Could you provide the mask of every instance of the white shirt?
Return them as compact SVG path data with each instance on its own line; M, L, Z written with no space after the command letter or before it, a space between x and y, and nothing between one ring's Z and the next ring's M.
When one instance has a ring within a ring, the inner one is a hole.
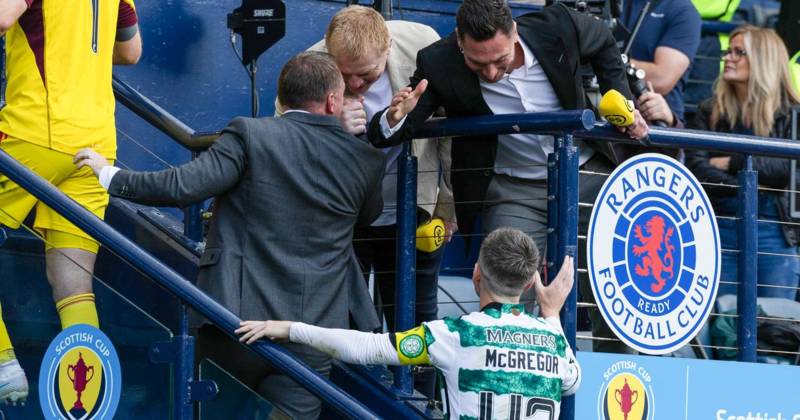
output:
M384 205L381 215L373 222L371 226L386 226L395 224L397 216L397 175L398 171L397 160L402 150L402 145L386 148L380 150L386 154L386 166L385 173L382 184L382 194ZM364 95L364 105L368 122L378 112L384 109L391 101L393 93L389 78L388 71L385 70L379 78L370 87Z
M480 81L481 93L487 104L494 114L549 112L562 110L559 100L543 69L524 41L519 41L524 57L524 64L510 73L505 74L502 79L494 83ZM547 178L547 156L554 151L554 137L549 135L525 134L498 134L498 143L494 169L495 173L505 174L513 177L538 180ZM584 147L579 154L579 165L583 164L591 158L594 150Z
M558 98L543 69L525 42L519 41L524 57L524 65L503 76L500 81L493 83L480 81L480 88L484 100L495 115L499 114L541 112L550 112L562 110ZM554 136L531 134L506 134L498 136L498 143L494 169L495 173L501 173L520 178L531 179L547 179L547 155L554 151ZM380 121L383 134L387 138L397 132L404 122L405 118L393 128L389 128L385 112ZM579 165L583 165L595 153L591 148L581 147L579 155Z
M104 189L108 190L113 177L121 168L113 166L106 166L101 169L98 179L100 184Z

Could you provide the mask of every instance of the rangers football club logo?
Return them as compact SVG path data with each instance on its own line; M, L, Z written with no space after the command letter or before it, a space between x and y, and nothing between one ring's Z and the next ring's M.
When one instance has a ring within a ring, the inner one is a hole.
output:
M64 329L51 343L41 365L39 377L39 397L41 409L45 418L55 420L77 420L108 419L113 418L119 402L121 387L121 371L118 356L109 338L100 330L89 325L81 324Z
M630 347L647 354L666 354L683 347L697 334L709 315L717 293L720 267L720 243L716 219L708 198L697 179L681 164L670 157L658 154L643 154L626 161L611 174L598 195L591 216L587 238L588 270L593 293L602 316L618 337Z

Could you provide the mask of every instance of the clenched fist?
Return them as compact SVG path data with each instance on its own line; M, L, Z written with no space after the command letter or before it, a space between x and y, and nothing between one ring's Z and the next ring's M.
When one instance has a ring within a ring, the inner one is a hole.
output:
M345 99L340 118L341 124L345 131L354 135L359 135L366 132L366 112L364 108L364 99L362 95L357 97L346 97Z

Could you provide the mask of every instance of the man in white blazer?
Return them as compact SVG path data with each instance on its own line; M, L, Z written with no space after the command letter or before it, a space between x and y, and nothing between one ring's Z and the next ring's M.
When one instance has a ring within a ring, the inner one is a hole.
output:
M354 135L365 135L367 122L375 114L389 105L395 91L407 86L416 68L416 55L419 50L440 39L439 35L429 26L407 21L384 21L380 14L370 7L351 6L341 10L332 18L324 38L308 49L328 52L333 56L345 81L347 96L341 119L344 129ZM381 150L386 154L387 160L382 192L384 203L383 212L371 226L357 229L354 236L354 248L367 278L373 269L381 300L380 304L390 330L395 331L394 319L395 263L396 254L395 239L397 232L397 163L401 146ZM418 158L418 181L417 194L418 224L423 224L436 217L445 222L447 241L457 229L450 178L450 138L435 139L417 139L412 142L412 154ZM437 296L438 272L444 251L443 247L431 253L418 251L416 258L416 323L430 321L437 318ZM433 380L424 380L417 386L426 394L433 394ZM276 114L281 114L281 104L276 101Z

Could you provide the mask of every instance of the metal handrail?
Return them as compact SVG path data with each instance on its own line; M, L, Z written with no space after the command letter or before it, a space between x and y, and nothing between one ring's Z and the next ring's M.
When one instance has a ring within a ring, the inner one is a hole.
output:
M219 136L221 132L209 132L199 133L151 100L126 83L119 79L116 75L112 75L112 88L117 101L180 145L193 152L193 159L196 154L210 147ZM194 204L184 209L184 235L190 239L197 242L202 241L201 204Z
M202 151L210 147L221 132L197 132L160 106L114 75L112 79L112 87L117 101L153 126L190 151Z
M414 137L421 138L452 136L465 136L511 134L527 132L559 132L575 130L591 130L595 124L595 114L589 110L572 110L552 112L507 114L470 117L440 118L434 118L427 121L419 130L414 133Z
M0 172L97 240L105 247L182 300L232 337L236 337L234 331L242 320L204 293L200 289L78 204L48 182L14 159L4 151L0 150ZM281 371L348 418L360 419L365 418L378 418L369 409L302 362L282 347L267 340L261 340L249 346L257 353Z
M560 132L566 130L590 130L595 122L595 115L590 110L575 110L532 114L525 113L459 118L434 118L427 121L414 136L423 138L465 135L500 134L526 132ZM221 132L198 133L174 116L126 83L114 76L112 82L115 97L121 104L189 150L194 151L203 151L213 144Z
M788 158L800 158L800 142L791 140L696 130L651 127L649 137L651 146L674 148L699 149L721 151L733 153L743 153ZM575 137L598 141L608 141L639 144L637 142L607 124L599 124L591 130L578 131L574 133Z

